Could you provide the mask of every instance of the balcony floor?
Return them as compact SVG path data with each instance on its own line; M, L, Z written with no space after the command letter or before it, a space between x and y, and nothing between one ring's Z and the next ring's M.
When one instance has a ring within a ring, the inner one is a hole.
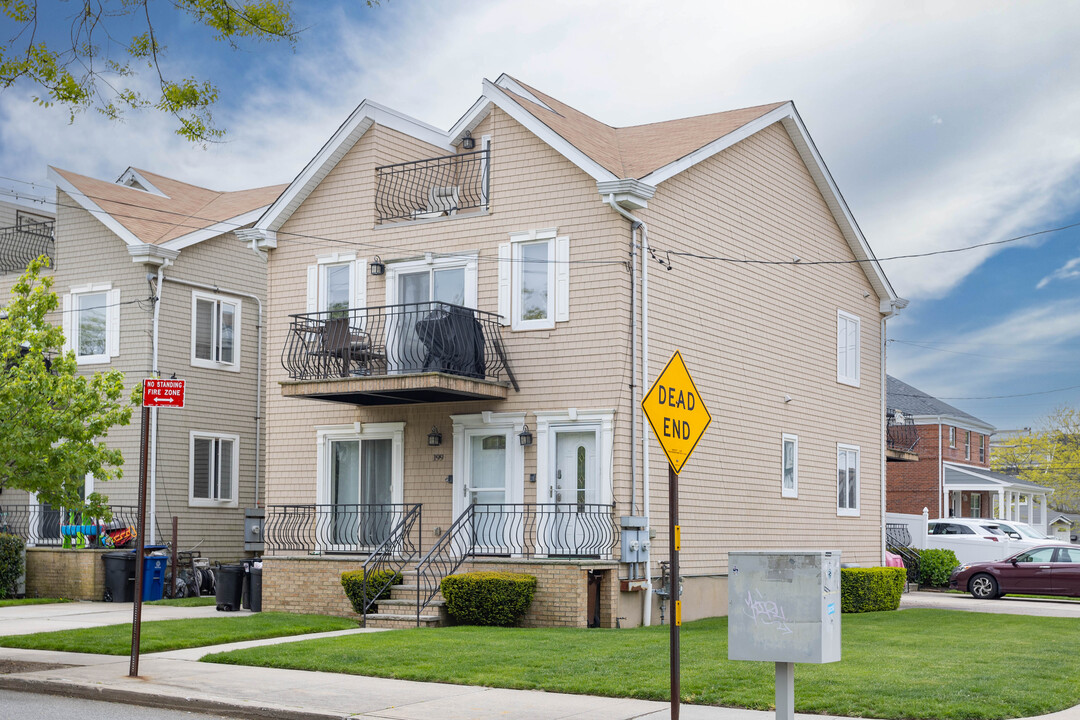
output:
M508 397L509 383L476 379L443 373L419 373L415 374L379 376L355 376L323 380L301 381L280 381L283 396L313 399L363 406L396 405L484 400L504 400Z

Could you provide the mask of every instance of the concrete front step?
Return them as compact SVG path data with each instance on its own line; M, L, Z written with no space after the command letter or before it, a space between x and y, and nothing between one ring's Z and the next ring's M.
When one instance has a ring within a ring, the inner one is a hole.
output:
M415 612L407 613L381 612L367 615L366 627L373 628L409 628L417 626L417 617ZM440 627L446 625L447 621L439 615L421 614L419 618L419 627Z
M417 587L414 585L406 585L396 585L391 587L391 598L396 599L407 599L411 598L414 603L417 596ZM445 600L440 592L436 592L432 602Z

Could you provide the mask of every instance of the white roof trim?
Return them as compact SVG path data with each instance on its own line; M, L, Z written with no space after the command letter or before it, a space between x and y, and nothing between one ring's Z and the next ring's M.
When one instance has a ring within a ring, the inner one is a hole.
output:
M120 184L129 189L145 192L156 195L163 198L170 199L165 193L161 191L140 173L135 169L130 167L117 179L116 184ZM130 184L133 181L144 187L135 187Z
M481 96L455 124L448 133L450 143L455 146L459 144L466 131L472 132L489 114L493 104L487 97Z
M1029 484L1020 484L1012 483L981 473L986 469L967 466L947 461L943 461L943 465L959 472L979 478L984 481L994 483L1004 487L1016 488L1022 491L1025 490L1030 493L1039 493L1052 494L1055 490L1033 483ZM949 484L948 480L943 480L945 484Z
M365 99L345 121L258 221L255 225L257 229L275 231L281 227L296 209L373 124L385 126L452 153L455 149L449 142L447 134L430 125L394 110Z
M128 246L144 245L143 241L130 231L83 193L53 168L49 166L48 173L49 179L55 183L58 189L66 193L93 216L122 239Z
M956 416L946 415L906 415L917 425L938 425L940 420L942 425L948 424L963 430L969 430L989 435L993 434L997 430L994 426L969 419Z
M484 95L540 139L567 158L581 169L598 181L615 180L619 178L599 164L545 124L511 98L499 87L485 79L483 83Z
M683 171L777 122L782 123L816 184L847 242L858 260L870 261L859 263L879 297L893 301L900 300L881 268L805 127L792 102L786 103L707 145L641 178L642 182L655 186Z
M271 206L267 205L216 223L206 228L196 230L165 242L160 243L160 247L179 251L190 246L228 232L236 230L257 220Z
M504 72L496 80L494 84L497 86L508 90L531 101L552 112L556 112L554 109Z

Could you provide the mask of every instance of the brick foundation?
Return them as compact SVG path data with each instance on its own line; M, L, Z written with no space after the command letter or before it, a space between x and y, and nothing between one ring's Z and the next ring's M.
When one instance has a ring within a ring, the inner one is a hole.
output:
M359 620L361 616L354 612L340 582L340 577L343 572L361 569L364 558L312 556L280 557L267 556L263 558L262 593L262 611L275 611L295 613L313 613L352 618Z
M105 550L80 550L53 548L32 548L26 549L26 597L56 597L77 600L88 600L101 601L104 595L105 583L104 564L101 557Z

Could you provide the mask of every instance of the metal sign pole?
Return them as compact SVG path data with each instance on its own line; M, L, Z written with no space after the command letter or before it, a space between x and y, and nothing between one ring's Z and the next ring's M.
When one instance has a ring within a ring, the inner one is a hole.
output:
M678 475L673 466L669 465L669 542L670 580L669 597L672 603L672 621L670 625L670 670L671 720L678 720L680 716L680 641L681 613L679 557L681 531L678 515Z
M141 628L142 593L144 569L146 517L146 501L150 408L144 404L142 412L140 467L138 502L138 520L136 544L135 590L133 608L132 637L129 673L129 677L137 677L139 666L139 652Z

